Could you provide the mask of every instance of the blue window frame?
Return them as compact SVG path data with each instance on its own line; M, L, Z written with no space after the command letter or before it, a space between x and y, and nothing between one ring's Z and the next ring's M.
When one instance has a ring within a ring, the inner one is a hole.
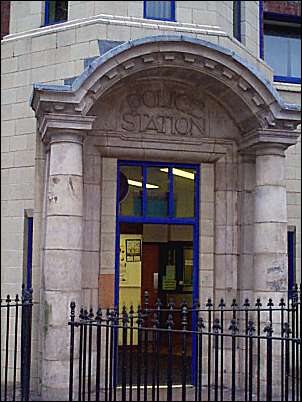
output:
M241 1L235 0L237 1L233 1L233 36L239 41L241 41Z
M274 70L274 80L278 82L297 83L301 83L301 26L300 17L291 15L263 12L263 1L260 1L260 57L266 61Z
M46 0L45 3L45 19L44 24L45 26L50 25L61 23L67 21L68 15L68 1L60 1Z
M288 284L289 296L290 298L292 294L292 290L295 283L296 266L295 261L295 249L296 247L295 230L290 230L292 231L288 231L288 238L287 236L288 242Z
M144 0L144 18L149 19L161 20L166 21L175 21L175 2L174 0L170 1L150 1Z

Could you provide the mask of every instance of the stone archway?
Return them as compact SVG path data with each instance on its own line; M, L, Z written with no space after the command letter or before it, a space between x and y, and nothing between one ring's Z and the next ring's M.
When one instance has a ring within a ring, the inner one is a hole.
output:
M181 36L158 36L128 42L110 51L92 63L71 86L51 86L35 84L31 105L37 115L39 133L49 152L49 175L45 184L47 197L45 217L46 227L43 274L44 279L43 304L48 313L43 336L43 393L64 399L67 385L66 377L69 361L66 315L54 313L73 300L81 303L83 243L84 185L83 139L106 158L152 159L211 163L226 157L219 171L232 166L233 162L227 160L229 151L242 155L242 167L246 172L256 170L253 225L250 233L249 222L243 222L243 233L248 233L253 243L253 289L265 293L283 289L286 264L286 190L284 186L284 149L295 143L298 136L299 112L294 106L284 104L272 86L252 67L233 52L203 41ZM221 252L232 266L232 253L226 246ZM229 228L227 222L223 226L223 237ZM245 200L242 207L248 209L249 202ZM249 183L243 191L249 192Z

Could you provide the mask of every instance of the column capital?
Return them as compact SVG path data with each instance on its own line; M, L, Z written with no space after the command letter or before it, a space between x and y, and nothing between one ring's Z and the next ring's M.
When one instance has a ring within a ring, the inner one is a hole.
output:
M275 153L277 148L281 151L281 150L285 151L288 147L297 143L297 140L301 132L297 130L291 130L269 129L261 129L252 131L242 137L239 146L239 150L243 152L247 152L248 151L257 153L260 149L267 149L269 155L269 149L275 148Z
M39 132L41 136L42 141L46 144L51 144L57 142L73 142L82 143L84 138L87 134L87 132L91 130L96 116L87 116L68 114L62 114L50 113L44 115L40 122L39 127Z

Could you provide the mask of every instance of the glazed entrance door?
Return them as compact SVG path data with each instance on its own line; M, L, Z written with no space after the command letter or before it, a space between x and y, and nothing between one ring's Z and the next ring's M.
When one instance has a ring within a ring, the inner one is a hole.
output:
M153 326L159 324L162 335L159 346L162 372L166 372L165 365L168 361L166 331L170 324L167 305L170 301L174 303L173 320L175 329L181 326L181 305L185 301L190 309L192 302L198 298L199 282L198 278L199 234L199 165L148 162L118 161L117 207L115 304L121 312L123 301L127 307L141 308L135 314L135 325L138 321ZM135 351L140 362L141 346L152 361L154 357L153 345L147 337L143 344L135 338L129 350L128 340L124 342L124 353L132 356ZM177 367L181 359L180 331L176 331L173 341L173 362L175 374L180 372ZM195 365L196 337L192 335L191 344L188 343L187 367L192 367L192 382L195 377ZM125 235L125 262L120 261L120 241ZM162 300L162 310L158 313L161 317L156 319L155 304L158 297ZM138 290L140 284L140 296L131 289L133 277L142 279L140 283L135 281ZM188 329L193 328L196 323L196 317L189 317ZM144 293L147 289L149 294L148 309L144 305ZM136 235L130 242L132 247L128 247L127 234ZM181 383L181 378L175 378L175 383ZM130 226L135 227L135 231L131 230ZM137 249L142 252L132 251Z

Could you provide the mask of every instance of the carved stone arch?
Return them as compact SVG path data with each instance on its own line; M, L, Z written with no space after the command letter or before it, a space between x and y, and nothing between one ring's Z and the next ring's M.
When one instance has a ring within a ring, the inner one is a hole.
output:
M195 88L200 89L216 100L232 118L241 133L243 140L259 130L285 130L290 133L294 132L300 120L300 115L298 106L284 103L277 92L264 76L254 67L233 51L205 41L185 36L168 35L142 38L124 43L96 59L70 86L54 86L35 84L31 104L36 113L40 126L46 114L54 114L87 116L93 114L94 107L98 101L124 81L134 81L142 75L149 76L161 76L164 72L168 72L170 78L178 79L182 76L188 77L188 81L194 84Z

